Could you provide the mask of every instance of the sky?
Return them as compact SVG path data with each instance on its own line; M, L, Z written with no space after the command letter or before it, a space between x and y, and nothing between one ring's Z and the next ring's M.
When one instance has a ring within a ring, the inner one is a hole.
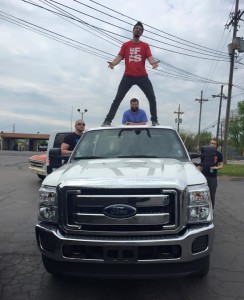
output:
M131 39L133 26L139 19L144 25L144 32L141 40L150 44L153 57L160 60L158 70L154 71L147 62L147 71L154 88L157 102L158 117L160 125L168 125L176 128L177 112L180 106L181 117L180 130L193 133L198 133L200 104L196 99L200 98L203 90L203 99L209 100L202 103L201 131L206 130L216 135L220 98L211 96L220 94L221 84L225 85L223 91L227 97L230 65L227 45L232 42L233 27L225 27L230 21L230 12L234 13L235 0L154 0L150 1L108 0L99 1L85 0L76 1L70 0L45 1L31 0L0 0L0 62L0 131L23 133L48 133L52 130L61 129L73 129L75 120L81 116L77 109L83 112L87 110L83 115L87 128L101 125L109 110L124 72L124 64L120 63L112 70L108 68L107 61L111 61L118 53L122 43ZM236 110L238 102L244 100L244 53L237 53L238 57L235 66L231 104L231 110ZM114 125L121 124L123 112L129 108L130 98L139 98L140 108L144 109L150 119L148 100L139 87L133 86L122 102L112 123ZM244 37L244 22L240 20L237 36ZM222 101L221 118L225 118L226 110L226 100ZM239 9L244 10L244 3L240 0Z

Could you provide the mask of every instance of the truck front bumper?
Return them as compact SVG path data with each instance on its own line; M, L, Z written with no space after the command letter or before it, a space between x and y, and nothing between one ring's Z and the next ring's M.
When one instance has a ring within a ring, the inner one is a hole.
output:
M57 263L57 268L62 267L64 273L78 273L85 276L114 277L135 277L137 278L182 276L197 273L203 268L203 265L209 263L209 256L213 245L214 233L214 226L213 223L199 226L192 226L177 235L135 237L83 236L67 235L62 233L56 226L39 224L36 225L36 236L38 245L42 254L47 258Z
M29 166L29 171L35 174L43 176L46 176L46 170L43 168L31 166Z

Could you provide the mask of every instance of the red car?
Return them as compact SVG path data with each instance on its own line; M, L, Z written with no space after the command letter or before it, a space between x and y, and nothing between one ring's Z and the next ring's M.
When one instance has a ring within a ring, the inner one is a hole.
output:
M43 154L38 154L34 155L29 158L29 170L33 173L37 174L37 175L42 181L46 176L46 160L47 154L45 153Z
M42 180L46 177L48 173L47 170L49 165L49 161L48 154L50 149L53 148L60 148L63 141L64 137L65 136L71 132L69 131L60 130L58 131L51 131L48 143L47 152L42 154L37 154L29 158L29 170L33 173L37 174L38 177Z

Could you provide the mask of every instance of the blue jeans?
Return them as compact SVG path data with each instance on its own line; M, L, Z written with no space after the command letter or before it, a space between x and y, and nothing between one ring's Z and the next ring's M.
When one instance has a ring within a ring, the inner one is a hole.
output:
M117 93L115 98L113 101L108 114L106 117L105 121L112 121L117 111L120 104L129 90L133 85L137 85L144 93L149 101L151 118L152 121L157 121L157 115L156 100L152 84L148 77L148 75L137 77L135 77L124 75L119 85Z

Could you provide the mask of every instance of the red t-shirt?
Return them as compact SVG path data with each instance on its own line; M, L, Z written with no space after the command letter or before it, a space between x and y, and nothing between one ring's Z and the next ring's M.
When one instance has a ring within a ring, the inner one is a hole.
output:
M147 75L146 69L145 66L145 61L148 57L152 56L149 44L146 43L141 41L140 42L135 44L131 41L128 41L123 44L118 54L122 56L125 61L125 73L123 74L130 76L143 76Z

